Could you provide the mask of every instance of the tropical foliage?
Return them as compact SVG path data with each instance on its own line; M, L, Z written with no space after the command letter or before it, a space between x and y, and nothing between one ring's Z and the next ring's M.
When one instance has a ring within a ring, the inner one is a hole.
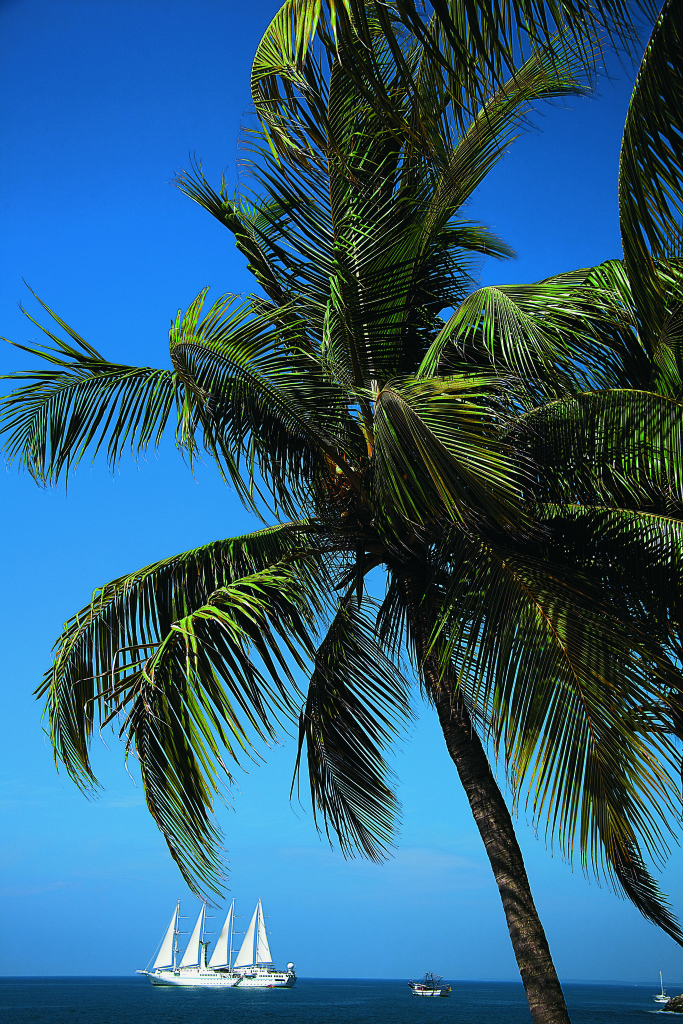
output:
M644 860L665 857L677 811L675 732L683 736L683 689L680 678L683 535L681 263L682 11L673 1L664 5L641 66L625 130L619 181L624 258L526 286L473 287L481 255L510 256L504 242L462 217L461 207L518 133L533 102L584 90L601 18L623 42L628 35L622 6L603 2L591 25L575 5L434 3L428 17L413 4L286 2L264 36L254 64L253 90L262 126L249 137L252 190L233 195L208 183L198 165L178 178L179 187L230 230L259 287L245 300L228 293L207 307L206 291L172 324L168 370L112 364L47 308L51 346L27 348L45 367L14 375L23 383L3 403L8 454L42 483L56 481L103 447L112 466L128 448L138 456L171 428L188 459L207 452L247 506L273 526L175 556L107 584L65 627L43 685L56 755L83 788L95 783L88 750L94 728L114 719L140 762L148 805L189 884L219 887L221 871L212 806L221 778L288 720L299 720L298 770L308 775L316 820L344 849L380 860L390 847L398 808L386 751L410 714L409 682L401 659L406 652L427 697L469 722L504 766L514 794L567 854L605 875L650 918L683 944L683 937ZM377 604L366 593L366 577L381 566L386 588Z

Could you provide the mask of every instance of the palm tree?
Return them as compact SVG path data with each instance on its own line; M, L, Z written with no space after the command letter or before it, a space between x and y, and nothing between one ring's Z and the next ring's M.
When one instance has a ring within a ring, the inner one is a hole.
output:
M582 861L604 871L644 914L682 942L678 928L642 857L666 853L667 816L675 814L670 731L682 689L676 665L682 527L677 348L652 386L652 366L664 366L652 338L669 339L679 274L675 254L625 248L626 261L528 286L470 291L472 261L482 254L509 255L502 241L458 216L461 206L508 146L533 100L577 92L587 61L574 40L553 34L502 82L504 56L453 115L453 87L435 71L430 32L367 15L363 48L353 45L359 24L343 14L321 27L319 45L285 50L302 33L282 31L309 5L289 3L264 38L255 62L255 94L264 125L251 138L253 192L237 198L213 189L196 166L177 184L231 231L261 290L244 301L224 295L205 311L204 291L170 331L171 369L136 368L110 362L47 308L63 336L43 327L53 345L28 349L50 365L17 376L27 382L4 401L7 448L40 482L52 482L104 445L112 465L128 446L139 454L175 421L177 444L192 461L203 447L251 510L276 525L175 556L107 584L65 627L39 695L46 697L55 753L80 787L95 784L87 748L95 726L115 720L139 759L147 803L187 881L217 890L221 875L212 805L228 755L236 762L292 716L300 722L297 770L306 765L316 820L343 848L380 860L390 848L397 808L384 752L411 711L403 651L436 712L492 864L534 1021L569 1020L507 809L489 764L485 743L504 766L517 801L526 790L533 814L570 854L577 840ZM648 238L648 220L663 224L664 200L650 190L651 213L627 197L662 160L647 135L651 97L680 88L669 52L680 17L669 3L656 29L632 104L622 171L625 237ZM366 595L365 578L381 567L387 584L379 604ZM659 328L647 316L657 288L663 295ZM654 266L649 287L634 286L641 263ZM681 195L672 170L662 178L666 197ZM305 695L296 686L297 668L310 675Z

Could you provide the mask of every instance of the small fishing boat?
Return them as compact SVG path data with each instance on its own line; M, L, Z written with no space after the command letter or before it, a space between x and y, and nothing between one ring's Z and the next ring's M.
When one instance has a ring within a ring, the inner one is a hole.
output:
M442 976L435 975L431 972L426 972L423 979L419 981L411 981L408 983L412 991L414 996L437 997L446 997L450 996L451 988L450 984L442 984Z
M666 1003L669 1001L669 997L664 990L662 977L662 973L660 970L660 992L655 994L653 997L656 1003Z

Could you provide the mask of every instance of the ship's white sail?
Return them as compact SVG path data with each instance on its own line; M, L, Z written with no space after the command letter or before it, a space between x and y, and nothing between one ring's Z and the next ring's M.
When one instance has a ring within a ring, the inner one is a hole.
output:
M254 965L254 936L260 901L255 910L241 946L233 965L234 968Z
M230 942L232 926L232 921L234 909L234 899L229 910L224 924L209 962L209 967L214 968L229 966L230 954Z
M263 910L260 898L259 898L257 907L258 913L258 921L257 938L256 955L255 964L270 964L273 962L268 942L265 925Z
M173 960L173 947L174 937L179 906L176 906L170 923L166 932L159 951L153 966L153 971L159 967L170 965Z
M203 922L205 910L205 905L202 905L197 921L182 959L180 963L180 968L198 965L199 961L199 946L202 933Z

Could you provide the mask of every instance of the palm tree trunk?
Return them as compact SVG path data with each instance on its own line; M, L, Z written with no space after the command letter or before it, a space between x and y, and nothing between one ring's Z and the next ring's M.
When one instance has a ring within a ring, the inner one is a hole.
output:
M448 751L455 765L487 852L501 898L511 940L534 1024L570 1024L567 1008L545 934L534 903L521 851L515 833L510 813L495 780L485 751L464 704L459 696L456 680L442 674L437 656L429 651L430 626L420 607L421 601L414 588L414 583L408 574L404 579L404 589L411 635L425 687L436 708Z
M485 845L501 898L515 955L535 1024L569 1024L569 1017L562 990L554 966L545 933L536 910L522 856L515 834L511 817L494 777L482 744L461 701L451 695L437 677L430 689L448 749L468 798L475 821ZM425 668L425 680L429 683L429 669Z

